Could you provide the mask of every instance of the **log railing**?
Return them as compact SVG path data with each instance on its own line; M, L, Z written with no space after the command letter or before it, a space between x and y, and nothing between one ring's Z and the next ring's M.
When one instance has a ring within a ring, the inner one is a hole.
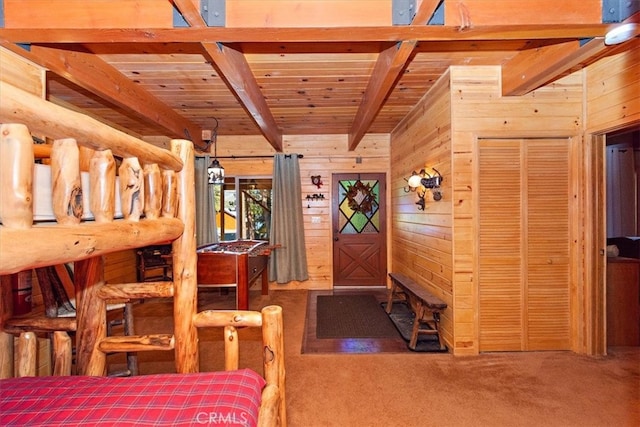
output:
M108 126L90 117L61 107L0 81L0 218L0 276L34 268L71 262L76 262L77 336L77 366L79 374L102 375L105 370L104 350L136 351L159 348L172 349L175 344L177 372L198 372L197 334L192 320L196 310L195 194L194 187L193 147L191 141L173 140L170 151L159 148ZM175 303L175 337L127 337L126 342L106 340L103 324L106 313L104 299L116 294L124 299L173 296ZM162 243L173 241L173 282L157 284L110 284L102 286L102 254ZM34 224L32 195L34 153L31 133L51 138L52 202L56 221ZM94 150L90 163L90 207L82 206L78 151L79 145ZM114 156L121 159L118 171L123 219L114 219L116 170ZM6 304L0 304L0 323L12 315ZM81 221L83 210L89 208L93 212L94 221ZM3 352L13 339L2 338Z

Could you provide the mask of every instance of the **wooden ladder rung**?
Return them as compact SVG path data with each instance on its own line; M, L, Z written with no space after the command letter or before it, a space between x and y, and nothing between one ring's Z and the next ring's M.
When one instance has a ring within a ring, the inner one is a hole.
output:
M151 335L113 336L103 338L98 345L98 349L103 353L126 352L151 351L154 350L173 350L175 345L175 339L173 335L169 334L149 334Z
M98 292L98 296L104 300L120 300L135 299L156 298L173 297L174 291L173 282L161 281L157 282L147 282L116 284L106 284L101 287Z
M4 324L4 331L8 333L17 334L23 332L35 331L40 332L69 331L75 331L77 327L77 323L75 318L67 318L25 317L8 318Z

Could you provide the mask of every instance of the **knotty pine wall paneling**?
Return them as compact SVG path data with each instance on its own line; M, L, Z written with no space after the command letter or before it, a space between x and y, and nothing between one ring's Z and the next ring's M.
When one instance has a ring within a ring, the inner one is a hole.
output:
M587 134L605 133L640 125L640 66L640 39L636 39L626 43L633 43L634 47L624 52L601 60L585 69L585 112L586 116L585 127Z
M396 128L392 134L390 191L392 198L390 213L391 247L391 271L406 274L453 307L452 204L453 206L452 189L457 179L452 173L451 160L451 111L449 77L447 72L420 101L412 111ZM441 188L442 200L435 202L430 191L425 194L425 211L418 209L416 192L406 191L407 181L412 172L424 169L430 174L434 173L432 168L437 169L444 177ZM453 310L445 310L441 316L441 334L444 341L452 348L454 314Z
M500 68L489 66L456 66L449 71L392 133L391 187L393 196L392 223L392 271L403 271L446 301L449 307L442 319L442 337L455 355L470 355L479 353L478 306L478 264L477 259L478 205L477 174L478 139L482 137L505 138L570 138L580 134L582 123L582 75L573 75L522 97L502 97ZM404 193L405 180L413 169L435 167L443 173L443 201L427 200L425 212L416 210L414 193ZM576 253L576 245L571 248L573 258ZM576 276L572 269L571 280Z
M0 46L0 78L2 81L41 97L45 97L45 70L41 67Z
M120 251L111 253L104 256L104 278L106 283L133 283L137 281L137 259L136 250L132 249L130 250Z
M331 217L331 174L336 173L381 172L389 175L389 155L390 147L388 134L370 134L365 136L355 151L348 151L348 135L284 135L283 140L283 154L302 154L303 158L299 160L301 177L301 204L303 209L309 280L301 282L296 281L285 284L271 283L271 287L279 289L333 289L332 274L333 269ZM274 155L273 149L261 136L218 136L218 156L239 156ZM272 158L246 159L230 159L224 158L219 161L225 169L225 176L271 176L273 167ZM309 202L305 199L307 194L324 194L324 199ZM323 185L318 189L310 180L312 175L320 175ZM391 196L387 194L387 204Z
M465 202L454 205L453 220L454 277L461 282L454 281L454 297L455 311L463 310L466 319L474 319L474 327L456 318L455 331L456 354L474 354L479 351L478 308L478 272L481 267L478 262L478 201L482 196L477 189L477 182L480 171L478 167L478 139L483 138L569 138L573 145L582 128L582 78L580 73L572 75L523 96L501 97L500 67L480 66L476 67L452 67L451 72L453 168L456 175L457 169L468 170L469 161L475 164L472 174L461 174L453 193L454 200ZM568 283L558 283L558 287L565 289L569 286L575 286L579 263L578 244L571 244L569 263L572 267L567 279ZM573 228L569 231L570 241L577 240L579 217L574 205L567 210ZM465 308L458 308L456 303L459 296L465 304L470 300L474 301L472 316ZM575 206L575 174L568 186L573 191L567 196ZM574 300L570 300L563 309L572 314ZM525 276L531 273L533 267L526 266ZM574 158L568 158L567 170L574 162ZM571 155L575 157L578 150L570 149ZM466 202L472 205L459 209ZM539 190L553 191L551 182L551 188ZM470 278L470 283L462 278ZM464 230L460 235L457 230Z

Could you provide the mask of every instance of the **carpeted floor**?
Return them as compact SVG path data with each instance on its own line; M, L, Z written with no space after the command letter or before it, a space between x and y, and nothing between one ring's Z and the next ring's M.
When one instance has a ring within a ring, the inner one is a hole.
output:
M457 357L450 354L430 354L409 352L402 341L403 350L393 353L349 354L301 354L301 344L306 330L307 290L272 291L269 296L261 296L259 290L251 290L251 309L257 309L270 304L281 305L284 310L287 381L286 392L289 427L354 426L415 426L560 427L623 427L640 425L640 347L611 348L607 357L590 357L567 352L489 353L471 357ZM136 333L172 332L171 303L164 301L149 301L136 307ZM220 331L199 331L201 370L219 369L222 363ZM173 372L173 354L169 352L152 352L140 355L141 373ZM241 329L239 338L248 342L241 348L241 364L260 370L260 336ZM222 296L200 293L200 308L229 308L233 303L233 295Z

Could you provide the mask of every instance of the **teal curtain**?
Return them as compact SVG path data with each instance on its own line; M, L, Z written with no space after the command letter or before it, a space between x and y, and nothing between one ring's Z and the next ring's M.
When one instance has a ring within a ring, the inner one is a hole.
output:
M208 184L208 178L207 169L210 163L210 156L207 155L202 157L195 157L195 183L196 215L196 240L197 246L218 242L218 237L216 219L214 186Z
M271 252L269 263L269 280L282 284L292 281L303 281L308 279L308 272L304 234L304 227L302 209L301 180L297 154L274 154L272 189L273 188L271 225L270 236L270 244L279 246Z

